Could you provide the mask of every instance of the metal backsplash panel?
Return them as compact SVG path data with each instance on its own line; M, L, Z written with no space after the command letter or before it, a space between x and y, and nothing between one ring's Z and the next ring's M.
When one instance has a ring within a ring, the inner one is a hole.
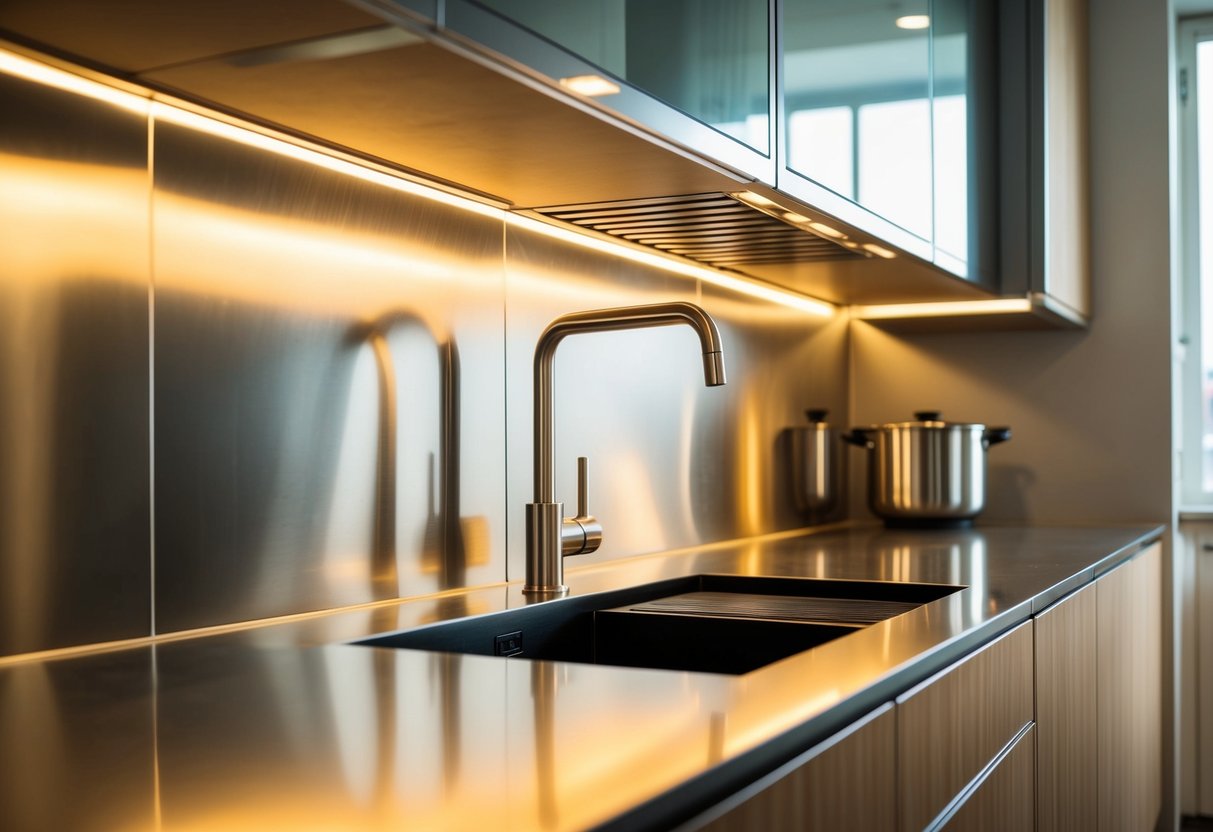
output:
M502 221L326 169L306 161L161 121L155 126L154 265L156 280L155 369L156 629L163 632L305 611L503 580L505 571Z
M148 291L149 287L147 136L145 118L111 103L0 74L0 270L0 655L148 635L150 616Z
M525 542L524 507L533 499L532 382L533 350L541 330L555 317L570 311L676 300L698 302L717 320L724 342L728 385L705 389L699 340L686 326L578 335L561 342L554 374L554 446L556 499L565 502L567 516L576 509L576 457L589 457L589 510L604 523L604 542L597 553L568 560L565 567L804 526L792 505L783 430L802 422L805 407L827 407L841 418L846 406L846 322L843 314L827 319L755 299L555 238L521 225L507 226L507 417L509 440L509 578L523 578Z

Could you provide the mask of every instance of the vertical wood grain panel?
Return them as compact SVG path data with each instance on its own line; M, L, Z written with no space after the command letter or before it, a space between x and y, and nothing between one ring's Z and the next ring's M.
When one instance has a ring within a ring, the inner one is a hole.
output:
M750 832L755 829L776 832L798 830L890 830L896 826L896 787L895 754L896 722L892 706L887 706L866 724L819 753L807 752L808 758L762 791L701 828L710 832Z
M1038 832L1066 832L1070 830L1095 828L1097 815L1096 738L1096 669L1097 643L1095 586L1089 585L1035 617L1036 674L1036 734L1038 769Z
M1022 832L1033 829L1035 806L1035 758L1037 731L1033 726L1020 737L1010 751L971 794L957 811L940 829L950 832ZM1092 826L1069 826L1068 830L1092 829Z
M1090 313L1088 222L1087 123L1087 0L1046 0L1045 54L1046 160L1045 196L1047 203L1045 222L1046 246L1046 291L1080 312Z
M1133 560L1096 581L1098 630L1098 773L1099 829L1103 832L1153 830L1161 805L1161 597L1160 546L1155 544Z
M921 830L1033 719L1033 624L1026 622L897 700L899 795L901 810L900 829Z

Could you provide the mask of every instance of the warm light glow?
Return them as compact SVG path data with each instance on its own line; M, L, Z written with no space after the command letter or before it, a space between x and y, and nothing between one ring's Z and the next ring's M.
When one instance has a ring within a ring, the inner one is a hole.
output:
M896 257L896 253L884 247L874 243L864 243L862 248L872 254L887 259L892 259Z
M799 224L806 224L810 222L810 218L801 214L793 212L785 212L782 218L789 222Z
M740 200L751 207L770 213L783 210L779 203L771 201L761 194L757 194L752 191L739 191L731 196Z
M617 94L621 91L618 85L600 76L591 74L563 78L559 79L559 84L567 89L586 96L597 97Z
M818 222L809 222L808 227L815 232L824 236L836 239L842 239L846 237L845 233L824 223Z
M1026 298L1006 298L988 300L860 306L855 306L850 309L855 318L867 320L924 317L939 317L1029 312L1032 308L1030 300Z
M917 14L903 16L896 19L895 24L899 28L910 30L919 30L928 28L930 24L930 19L928 15Z
M150 103L148 98L114 88L22 57L13 53L0 50L0 72L59 89L110 103L132 112L146 115Z
M397 175L386 173L251 129L160 102L155 102L152 107L152 118L173 123L245 145L284 156L391 189L439 202L483 216L500 217L503 213L501 209Z
M833 304L782 290L766 284L742 279L647 250L585 234L518 214L507 214L507 222L555 239L648 266L693 278L755 298L823 317L832 317L838 309Z

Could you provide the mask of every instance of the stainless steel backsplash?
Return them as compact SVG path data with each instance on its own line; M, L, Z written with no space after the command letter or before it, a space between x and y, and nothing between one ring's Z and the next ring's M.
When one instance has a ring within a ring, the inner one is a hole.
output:
M150 626L151 559L150 554L148 303L149 280L148 147L146 119L112 104L0 75L0 268L0 655L148 635Z
M695 336L681 327L570 338L559 350L555 383L557 497L574 505L575 456L589 456L591 509L605 523L605 545L585 563L803 526L792 505L782 433L810 406L830 408L841 423L847 406L846 320L820 318L548 235L499 211L474 212L231 138L132 113L92 99L0 75L0 164L5 182L0 194L0 449L0 655L217 625L522 578L523 506L532 499L531 361L536 337L549 320L566 311L678 299L699 302L717 319L725 342L728 386L704 389Z

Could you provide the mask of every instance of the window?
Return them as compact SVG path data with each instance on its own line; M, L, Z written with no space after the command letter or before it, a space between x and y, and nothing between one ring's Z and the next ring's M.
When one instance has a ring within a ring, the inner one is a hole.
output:
M1184 22L1180 27L1180 193L1181 197L1184 283L1181 304L1182 311L1181 452L1181 502L1185 505L1213 505L1213 18L1205 18Z

